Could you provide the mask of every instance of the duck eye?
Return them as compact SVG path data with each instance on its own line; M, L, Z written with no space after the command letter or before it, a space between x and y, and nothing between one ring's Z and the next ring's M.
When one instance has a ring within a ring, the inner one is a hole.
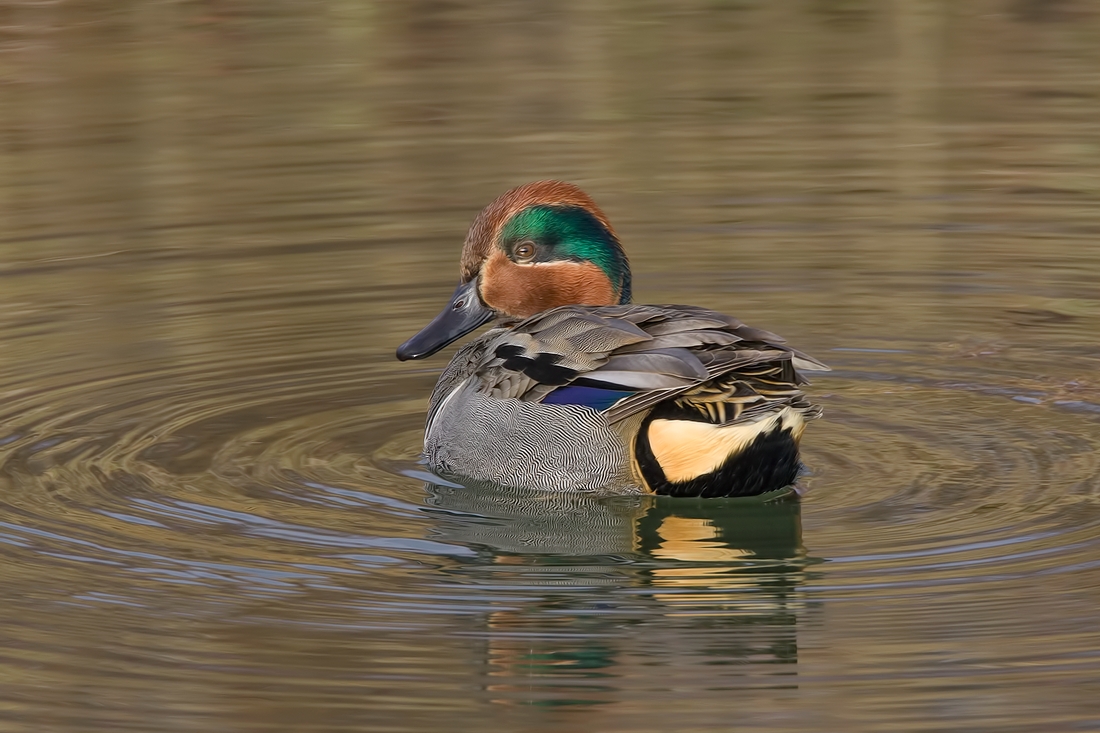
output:
M534 257L535 251L535 246L533 242L525 241L517 245L514 250L514 256L517 261L529 261Z

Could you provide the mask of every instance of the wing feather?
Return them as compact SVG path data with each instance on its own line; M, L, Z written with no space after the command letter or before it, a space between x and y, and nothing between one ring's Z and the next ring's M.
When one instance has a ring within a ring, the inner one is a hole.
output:
M750 419L775 409L777 404L806 404L798 387L806 382L798 370L828 370L824 364L787 346L780 336L746 325L732 317L695 306L626 305L601 307L565 306L533 316L508 329L492 332L480 341L483 345L464 356L464 374L477 373L479 388L491 395L538 402L566 385L574 384L617 391L626 395L604 411L613 423L669 399L699 411L707 419L724 423Z

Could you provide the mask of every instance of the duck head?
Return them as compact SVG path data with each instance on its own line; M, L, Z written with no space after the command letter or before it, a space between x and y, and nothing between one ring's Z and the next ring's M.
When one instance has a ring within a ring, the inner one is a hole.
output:
M442 311L422 330L398 348L397 357L402 360L425 358L492 319L519 320L561 305L597 306L630 303L631 294L630 273L627 257L608 220L591 198L574 185L557 181L539 181L507 191L479 213L466 236L461 259L461 282Z

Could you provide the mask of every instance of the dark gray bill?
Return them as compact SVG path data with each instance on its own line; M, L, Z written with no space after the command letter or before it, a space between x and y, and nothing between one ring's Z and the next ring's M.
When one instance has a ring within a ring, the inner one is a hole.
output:
M493 318L496 314L481 302L477 288L477 278L458 286L445 308L428 325L398 348L396 354L398 359L403 360L420 359L429 356Z

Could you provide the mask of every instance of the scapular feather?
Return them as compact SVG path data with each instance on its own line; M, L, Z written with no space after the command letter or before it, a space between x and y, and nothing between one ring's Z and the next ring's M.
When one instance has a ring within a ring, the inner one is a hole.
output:
M802 397L798 387L805 382L796 367L807 362L820 370L824 365L785 346L782 339L766 331L749 327L736 319L696 306L621 305L596 307L564 306L538 314L502 331L488 346L472 354L483 392L497 396L550 404L579 404L605 412L609 421L615 422L666 401L682 398L690 403L701 419L722 424L753 419Z

